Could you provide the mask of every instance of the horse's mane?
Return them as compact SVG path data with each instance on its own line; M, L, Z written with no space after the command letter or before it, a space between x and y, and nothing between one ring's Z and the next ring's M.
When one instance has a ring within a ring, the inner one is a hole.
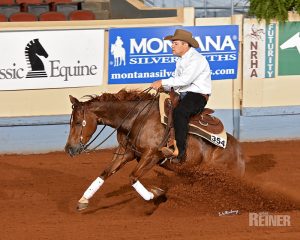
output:
M129 90L121 89L119 92L115 93L104 93L100 95L87 95L83 97L89 98L88 102L100 101L101 102L112 102L131 101L150 100L151 100L157 97L156 96L147 92L143 92L139 90Z

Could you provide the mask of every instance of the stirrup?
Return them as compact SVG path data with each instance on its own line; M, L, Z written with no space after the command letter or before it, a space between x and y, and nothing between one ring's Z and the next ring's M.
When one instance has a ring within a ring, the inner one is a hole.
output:
M177 157L172 157L174 158L170 158L170 163L177 164L182 164L182 159L180 159Z
M161 152L163 153L165 157L169 158L170 157L177 157L179 153L179 151L177 147L176 140L173 140L171 144L172 145L167 145L167 147L163 147L161 148Z
M168 161L172 164L182 164L183 162L181 158L181 160L176 157L170 156L172 157L166 157L158 164L161 166L162 166Z

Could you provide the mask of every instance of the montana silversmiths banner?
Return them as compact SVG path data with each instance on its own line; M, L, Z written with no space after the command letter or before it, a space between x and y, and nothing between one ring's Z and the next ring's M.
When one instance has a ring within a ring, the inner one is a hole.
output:
M104 29L93 29L91 30L57 30L35 31L18 31L0 32L0 90L36 89L93 86L101 86L103 79L104 45Z
M174 73L175 65L178 58L172 54L171 45L171 41L167 41L163 40L165 36L174 34L174 31L180 27L151 27L152 28L121 28L109 30L109 57L108 84L146 83L161 79L171 77ZM222 26L209 26L181 27L182 28L192 32L194 38L198 41L200 46L197 50L206 57L211 67L213 80L230 79L234 79L237 77L238 55L239 44L238 41L238 26L234 25L226 25Z

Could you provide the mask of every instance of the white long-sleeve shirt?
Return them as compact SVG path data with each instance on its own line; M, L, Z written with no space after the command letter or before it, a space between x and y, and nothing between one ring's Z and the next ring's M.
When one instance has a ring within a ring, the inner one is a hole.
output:
M175 76L167 79L162 79L162 85L164 89L169 90L173 87L177 92L194 92L204 94L211 94L211 71L208 62L204 56L200 54L197 50L191 47L182 57L180 57L176 63Z

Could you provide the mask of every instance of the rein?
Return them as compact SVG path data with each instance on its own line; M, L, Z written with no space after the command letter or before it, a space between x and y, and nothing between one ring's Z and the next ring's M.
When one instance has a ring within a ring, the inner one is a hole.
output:
M146 120L152 107L153 107L153 105L155 102L155 100L159 92L157 91L155 96L150 103L151 104L146 113L146 114L142 120L139 127L138 132L133 142L134 144L134 146L140 133L141 129L144 124L144 123ZM149 103L145 105L145 106L140 112L137 116L136 119L140 114L140 113L144 111L144 110L149 104ZM130 130L126 137L128 138L129 134L131 130Z
M82 123L82 127L80 139L80 142L82 149L83 152L90 152L94 151L110 138L122 125L125 121L134 111L137 107L144 99L142 97L137 103L126 115L121 122L118 127L117 127L103 140L97 145L96 146L89 150L87 149L100 135L103 131L107 125L104 125L100 132L88 143L85 146L82 142L83 137L83 130L86 125L85 114L85 109L83 110L84 112L83 113L84 117ZM146 120L149 113L155 101L157 94L158 96L158 91L150 103L146 104L142 109L142 110L138 112L136 118L143 112L145 108L151 104L150 108L148 110L146 115L141 122L140 127L138 131L138 133L134 141L136 141L145 120ZM152 88L150 87L140 92L143 93L148 93ZM128 139L130 133L132 128L131 128L126 136L126 139ZM124 155L127 150L125 150L125 153L121 154L122 153L116 153L114 154L120 155ZM125 147L127 149L127 143ZM135 149L132 150L136 151Z
M100 135L104 130L105 129L107 125L104 125L100 131L93 139L93 141L92 139L89 143L85 145L84 150L88 148Z
M135 119L137 119L140 114L145 110L145 108L151 104L146 114L140 123L137 135L136 136L133 140L133 144L131 144L131 149L136 152L139 153L140 153L139 151L134 148L134 146L140 133L141 129L144 124L143 124L147 118L150 111L154 103L159 92L157 91L156 95L154 97L151 101L151 102L145 105L142 109L137 115ZM125 152L123 153L113 153L116 155L125 155L127 151L127 143L125 147ZM126 136L126 139L128 139L132 129L132 127L128 132ZM152 89L150 88L151 89L147 91L149 91Z

